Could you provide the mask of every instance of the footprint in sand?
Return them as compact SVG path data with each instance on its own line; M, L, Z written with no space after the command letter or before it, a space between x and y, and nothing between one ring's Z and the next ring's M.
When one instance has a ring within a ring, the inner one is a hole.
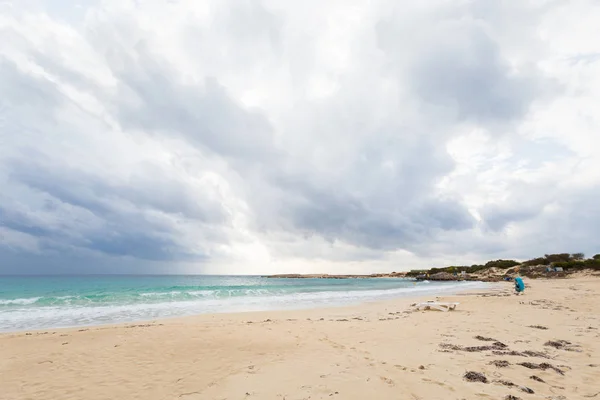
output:
M447 390L451 391L455 391L455 389L451 387L448 387L445 383L438 381L426 378L422 378L422 381L435 384L439 386L447 388Z
M395 382L391 379L383 376L380 376L380 379L387 384L391 386L395 386Z

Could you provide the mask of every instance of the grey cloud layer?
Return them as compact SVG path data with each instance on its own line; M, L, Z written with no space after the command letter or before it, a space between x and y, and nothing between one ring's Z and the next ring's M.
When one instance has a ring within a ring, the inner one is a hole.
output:
M449 7L441 4L395 11L384 0L363 11L362 25L345 14L350 9L331 5L324 10L348 25L348 40L340 33L325 51L332 26L305 27L300 18L308 11L290 3L290 9L265 2L220 2L213 15L202 19L198 4L131 6L107 0L101 8L90 9L84 24L66 34L52 21L43 29L56 35L51 48L40 47L25 16L15 12L11 21L24 24L0 26L16 40L1 52L0 86L4 118L0 156L0 225L5 239L0 243L0 272L81 271L80 259L90 258L90 271L174 271L183 263L197 268L242 256L241 247L258 244L279 260L292 257L345 260L338 252L354 248L356 260L365 261L404 249L420 257L452 257L462 253L491 257L517 251L519 255L546 249L534 236L550 221L578 233L582 246L566 252L594 248L586 236L595 231L594 225L542 212L545 206L555 202L565 215L575 206L581 220L595 208L589 190L563 198L556 192L541 196L510 175L505 178L515 189L507 198L473 202L479 193L471 186L468 193L442 185L457 170L457 162L446 149L452 140L471 130L482 130L496 137L511 137L537 102L549 102L562 92L520 47L539 42L528 26L537 23L547 10L525 5L516 8L483 1ZM323 239L332 249L310 249L311 238ZM148 28L149 21L158 21L165 12L163 33ZM531 235L529 252L517 248L524 234ZM559 238L555 243L560 247L580 242ZM519 25L506 23L513 15L520 15ZM523 228L519 233L507 234L514 225ZM247 105L247 98L256 98L256 106ZM60 257L73 267L56 264ZM81 60L68 51L81 50ZM513 37L516 31L526 36L523 40Z

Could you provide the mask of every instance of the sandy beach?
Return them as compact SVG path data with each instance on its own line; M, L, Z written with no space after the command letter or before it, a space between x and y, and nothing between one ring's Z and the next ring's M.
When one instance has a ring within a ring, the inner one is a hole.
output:
M272 399L289 400L312 399L506 399L569 399L600 398L600 278L586 277L560 280L526 280L528 287L524 296L514 296L511 283L496 284L490 291L438 298L461 303L456 310L446 313L435 311L411 312L410 304L418 300L406 298L345 308L211 315L111 326L0 334L0 398L4 400L39 399ZM484 374L487 383L467 380L463 376L469 371Z

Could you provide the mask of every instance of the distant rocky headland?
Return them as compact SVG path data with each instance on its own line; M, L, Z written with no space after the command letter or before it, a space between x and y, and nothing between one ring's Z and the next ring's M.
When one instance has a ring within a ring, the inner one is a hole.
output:
M484 281L491 282L509 280L518 275L534 278L562 278L577 272L588 272L593 275L600 276L600 254L596 254L591 258L585 258L584 253L560 253L558 254L547 254L541 257L521 262L514 260L499 260L489 261L484 264L477 264L469 266L452 266L441 268L434 268L423 270L413 270L405 272L378 273L365 275L355 274L342 275L318 274L281 274L265 276L269 278L325 279L413 278L419 280L442 281Z

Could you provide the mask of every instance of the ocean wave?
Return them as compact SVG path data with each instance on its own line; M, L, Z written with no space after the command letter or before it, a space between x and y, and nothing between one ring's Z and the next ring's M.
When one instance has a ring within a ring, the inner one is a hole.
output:
M239 299L243 302L253 299L252 301L267 301L279 302L288 299L300 301L350 299L364 299L384 297L392 297L407 294L425 293L429 291L440 292L452 291L459 287L464 288L470 283L461 283L438 285L424 285L415 282L404 287L379 289L370 288L334 287L288 287L287 290L282 288L265 288L247 287L225 288L210 290L178 290L139 292L116 292L74 295L51 296L11 299L0 299L0 306L9 307L40 307L73 306L105 306L136 304L153 304L179 302L194 302L211 300L226 301L230 299Z
M239 295L240 289L235 290L238 295L229 295L227 290L215 291L204 290L130 293L126 296L108 295L92 295L97 299L102 296L105 302L91 302L84 296L59 296L43 298L0 299L0 304L10 301L9 307L0 307L0 329L7 331L42 328L79 326L115 323L208 313L259 311L279 309L293 309L348 305L407 296L422 296L453 293L458 291L481 288L486 284L475 282L421 285L407 282L406 287L386 289L329 291L284 293L280 290L270 291L266 289L243 289L244 293L254 293L243 296Z
M0 305L25 305L32 304L38 301L42 297L31 297L33 298L28 298L8 299L0 299Z

